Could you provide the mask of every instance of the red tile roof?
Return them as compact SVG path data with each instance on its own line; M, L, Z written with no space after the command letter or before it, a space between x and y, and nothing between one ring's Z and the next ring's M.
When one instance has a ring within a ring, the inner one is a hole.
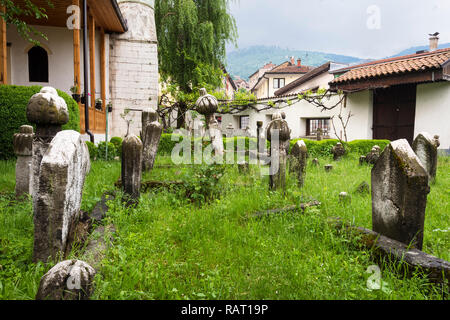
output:
M345 72L343 75L333 80L330 84L335 84L365 80L372 78L409 73L412 72L420 72L435 69L440 69L444 63L450 59L450 48L435 51L392 58L379 60L351 67L333 71L336 74Z
M297 73L301 73L305 74L309 72L315 68L313 67L301 65L302 66L293 65L289 65L291 66L287 66L273 69L270 71L265 73L270 74L274 74Z

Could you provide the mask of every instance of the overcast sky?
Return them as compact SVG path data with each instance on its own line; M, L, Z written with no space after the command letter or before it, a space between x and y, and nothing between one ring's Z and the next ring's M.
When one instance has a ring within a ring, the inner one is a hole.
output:
M283 48L317 51L355 56L362 58L380 58L392 55L413 46L428 45L428 33L441 32L439 43L450 43L450 0L235 0L230 7L231 12L236 20L239 34L238 45L240 49L253 45L277 45ZM230 46L229 51L235 50L234 46Z

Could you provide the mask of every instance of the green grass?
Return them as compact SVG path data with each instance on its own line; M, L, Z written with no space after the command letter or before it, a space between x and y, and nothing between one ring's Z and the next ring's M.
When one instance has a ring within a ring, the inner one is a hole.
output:
M361 195L353 191L363 181L370 183L370 166L359 166L357 157L350 156L339 162L321 158L321 167L316 168L309 164L304 188L297 188L293 179L288 177L286 193L268 191L268 177L261 177L258 167L252 166L248 175L239 174L237 166L228 167L219 185L222 196L202 206L192 203L175 190L157 190L141 195L140 204L134 209L125 209L118 198L110 203L111 208L106 219L117 227L113 245L108 251L96 280L94 299L442 299L442 288L430 285L418 274L406 279L396 271L397 265L382 263L382 278L389 290L368 291L366 282L370 275L366 271L368 267L375 264L367 250L358 250L353 242L336 234L326 222L329 216L339 216L356 225L371 228L371 195ZM13 200L14 178L14 164L0 161L0 168L5 170L0 179L0 251L0 299L33 299L41 276L55 263L40 265L31 264L32 246L32 222L30 201L20 202ZM450 158L439 158L437 182L431 187L425 219L424 251L450 261L449 214ZM94 162L86 182L82 208L89 211L105 190L109 190L120 175L120 162ZM261 219L249 218L250 214L261 210L277 208L310 200L316 199L322 202L321 208L311 208L303 215L298 213L280 214ZM171 168L156 168L149 174L144 174L144 179L165 180L179 180L192 178L192 166L178 166ZM352 195L351 204L341 204L337 197L343 190ZM331 173L325 173L322 166L331 162L336 166ZM157 157L156 165L170 163L169 157Z

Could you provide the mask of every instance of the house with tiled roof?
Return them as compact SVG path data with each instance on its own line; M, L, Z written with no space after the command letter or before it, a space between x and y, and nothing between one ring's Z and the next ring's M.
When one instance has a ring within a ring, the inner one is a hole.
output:
M257 98L266 98L274 96L275 91L285 86L314 69L314 67L306 66L301 64L301 59L298 59L296 64L293 56L290 61L287 61L266 72L261 76L253 87L252 86L251 92L254 93Z
M370 126L370 130L365 138L397 140L404 137L411 143L417 134L424 131L434 135L440 135L441 148L450 149L450 143L450 81L450 48L437 50L437 37L433 36L430 40L430 50L418 52L415 54L380 60L333 71L335 78L329 84L332 90L339 90L348 94L348 107L367 110L367 120Z
M256 136L256 123L261 120L265 128L271 120L272 113L281 111L285 112L292 138L314 138L315 131L319 128L326 132L326 137L335 138L337 134L343 140L347 134L348 141L359 139L384 139L393 140L404 138L411 142L417 134L424 131L434 135L440 135L441 149L450 149L450 127L448 123L450 119L450 48L437 50L437 41L432 37L429 50L410 55L378 60L358 65L342 67L330 62L314 69L274 92L274 96L259 99L254 107L236 114L224 116L223 122L224 126L231 125L237 130L241 130L248 125L250 135ZM313 91L319 88L328 89L335 92L322 102L328 107L336 106L345 93L343 116L352 115L345 130L337 119L340 111L339 107L329 110L323 110L303 100L287 105L286 100L295 98L298 94L307 91ZM279 110L266 108L269 101L275 104Z

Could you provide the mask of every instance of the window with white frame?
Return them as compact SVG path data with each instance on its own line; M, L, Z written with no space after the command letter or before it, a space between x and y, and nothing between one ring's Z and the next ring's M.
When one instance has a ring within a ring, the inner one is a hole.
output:
M278 89L284 87L285 85L285 79L283 78L274 78L273 81L273 85L274 89Z
M239 128L243 130L245 130L249 125L249 116L241 116L240 119L240 124Z

